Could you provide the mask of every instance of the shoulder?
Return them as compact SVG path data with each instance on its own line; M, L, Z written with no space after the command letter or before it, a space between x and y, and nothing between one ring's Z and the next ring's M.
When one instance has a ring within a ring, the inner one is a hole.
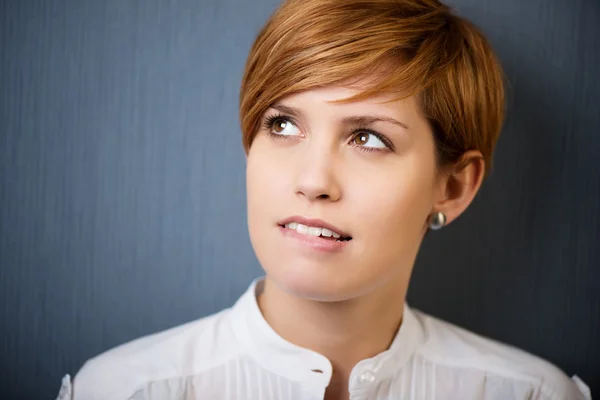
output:
M179 376L195 374L224 362L236 355L238 351L228 319L230 308L215 314L157 333L142 337L107 351L87 361L76 375L73 382L73 400L105 400L130 398L141 388L150 382L167 379Z
M506 386L511 384L515 387L528 387L531 393L531 398L560 400L573 399L585 399L574 380L570 379L564 372L549 362L520 349L485 337L417 310L411 309L422 326L425 338L425 342L419 351L421 355L434 364L452 369L471 376L483 376L486 381L492 378Z

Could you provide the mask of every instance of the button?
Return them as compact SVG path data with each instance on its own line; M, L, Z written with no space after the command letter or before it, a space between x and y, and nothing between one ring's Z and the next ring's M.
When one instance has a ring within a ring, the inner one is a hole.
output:
M375 375L370 371L364 371L359 377L359 382L364 384L368 384L374 382L375 378Z

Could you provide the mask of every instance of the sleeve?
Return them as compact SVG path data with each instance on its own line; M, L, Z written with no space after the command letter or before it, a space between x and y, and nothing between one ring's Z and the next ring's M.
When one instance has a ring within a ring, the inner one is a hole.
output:
M63 377L59 391L56 400L72 400L72 391L71 378L69 374L68 374Z
M592 400L590 388L576 375L572 375L574 376L571 378L575 385L581 393L583 397L584 400Z
M130 400L138 390L141 385L139 376L129 368L124 367L118 360L114 360L109 357L97 357L86 362L74 377L68 388L70 392L70 397L56 399L60 400Z
M557 381L557 380L545 382L538 389L535 396L527 398L538 400L592 400L590 388L576 375L570 378L566 375L564 375L564 380Z

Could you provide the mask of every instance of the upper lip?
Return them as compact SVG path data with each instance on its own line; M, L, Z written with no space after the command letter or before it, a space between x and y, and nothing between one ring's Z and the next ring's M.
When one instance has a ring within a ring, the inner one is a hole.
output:
M279 221L278 223L281 227L292 222L296 222L309 227L319 227L328 229L338 234L342 237L347 238L351 238L350 235L339 228L320 219L311 219L300 216L293 216Z

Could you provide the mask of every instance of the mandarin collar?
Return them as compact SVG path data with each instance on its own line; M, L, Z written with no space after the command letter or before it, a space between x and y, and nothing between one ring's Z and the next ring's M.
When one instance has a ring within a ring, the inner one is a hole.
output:
M257 297L263 290L265 276L255 279L231 309L231 315L236 337L245 349L261 366L275 374L283 376L293 381L313 387L318 390L327 387L332 375L332 365L326 357L314 351L296 345L286 340L274 331L264 318L257 303ZM356 387L371 386L385 380L398 373L406 364L423 341L423 330L418 319L405 301L401 326L388 349L371 358L361 360L352 370L349 384Z

